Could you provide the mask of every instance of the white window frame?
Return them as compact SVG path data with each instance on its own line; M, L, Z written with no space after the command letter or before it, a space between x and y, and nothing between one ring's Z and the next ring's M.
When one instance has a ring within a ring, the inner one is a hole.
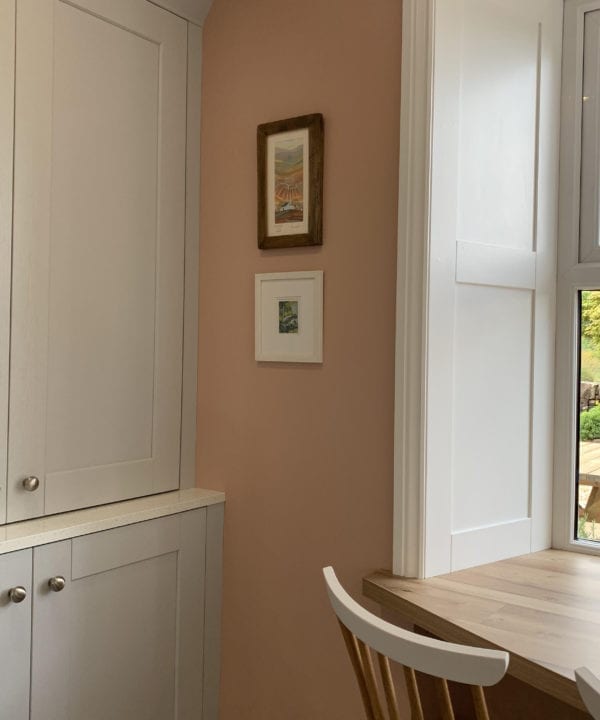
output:
M426 478L426 422L427 312L430 229L429 221L430 211L433 103L434 20L435 0L403 0L400 159L399 186L397 276L394 461L393 572L398 575L421 578L425 575Z
M599 554L599 543L574 539L574 519L576 504L576 487L575 483L578 411L578 290L600 289L600 262L579 262L581 138L583 79L584 13L600 9L600 0L565 0L562 87L558 258L557 289L556 393L555 412L555 448L552 546L560 549Z

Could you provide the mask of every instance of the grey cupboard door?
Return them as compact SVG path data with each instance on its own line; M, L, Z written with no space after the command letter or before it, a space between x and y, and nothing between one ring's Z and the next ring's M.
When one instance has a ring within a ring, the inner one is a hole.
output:
M29 720L30 653L31 649L31 596L32 550L24 550L0 556L0 717L12 720ZM8 592L14 588L24 589L27 597L19 602L12 601Z
M145 0L19 0L16 24L16 77L12 320L8 466L8 522L174 489L179 485L184 249L187 22ZM40 480L37 491L26 491L22 483L30 475Z
M206 509L201 509L40 547L34 550L34 587L31 720L202 720L202 697L205 571ZM52 578L65 578L64 589L55 592L47 585Z

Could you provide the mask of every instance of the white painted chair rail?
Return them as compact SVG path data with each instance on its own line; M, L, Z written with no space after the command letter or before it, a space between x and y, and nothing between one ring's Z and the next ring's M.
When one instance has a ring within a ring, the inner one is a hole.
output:
M595 720L600 720L600 679L587 668L582 667L575 670L576 683L580 694L589 712Z
M329 597L335 613L342 624L359 639L374 650L405 666L435 677L470 685L489 686L494 685L502 679L508 668L509 656L507 652L460 645L430 638L405 630L379 618L362 607L350 597L338 580L332 567L326 567L323 571Z

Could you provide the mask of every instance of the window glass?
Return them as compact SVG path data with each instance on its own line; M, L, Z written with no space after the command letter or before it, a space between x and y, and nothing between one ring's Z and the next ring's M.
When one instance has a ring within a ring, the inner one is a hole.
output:
M578 445L576 478L577 488L576 537L580 539L600 541L600 290L586 290L579 293L579 380Z
M582 102L581 131L580 218L580 236L579 261L583 263L600 262L600 208L598 190L598 180L600 176L600 135L599 131L600 109L600 65L599 61L600 41L600 10L585 13Z

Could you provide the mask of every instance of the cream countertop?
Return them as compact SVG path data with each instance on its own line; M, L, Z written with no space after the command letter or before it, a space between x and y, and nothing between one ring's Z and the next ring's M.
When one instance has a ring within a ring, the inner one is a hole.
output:
M37 546L157 518L225 502L225 496L223 492L194 488L171 492L54 515L0 526L0 554Z

